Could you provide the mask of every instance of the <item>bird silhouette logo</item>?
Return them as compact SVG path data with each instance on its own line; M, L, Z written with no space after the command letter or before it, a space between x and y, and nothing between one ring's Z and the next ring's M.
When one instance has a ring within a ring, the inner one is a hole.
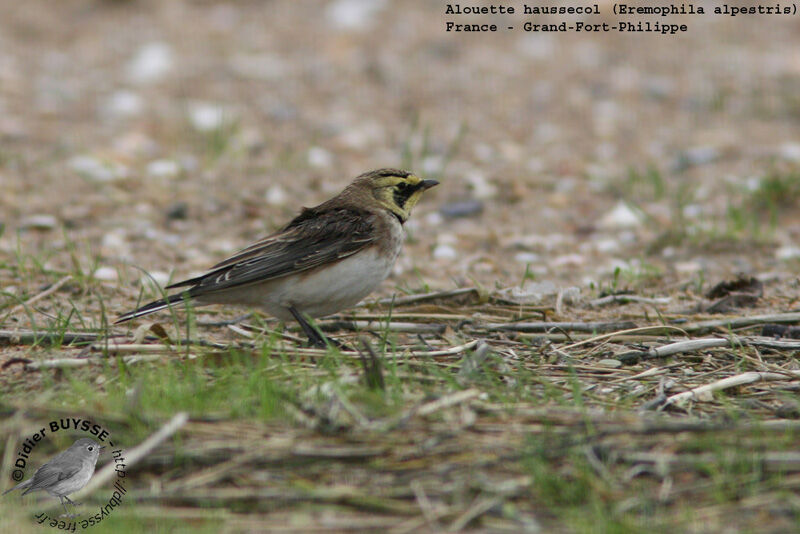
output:
M66 505L68 503L74 507L80 505L69 499L68 495L80 490L86 485L94 474L96 463L100 454L104 448L92 439L82 438L74 442L71 446L54 457L39 468L31 478L5 491L3 495L15 490L23 490L22 496L34 491L42 490L59 499L68 517L77 517L69 512Z

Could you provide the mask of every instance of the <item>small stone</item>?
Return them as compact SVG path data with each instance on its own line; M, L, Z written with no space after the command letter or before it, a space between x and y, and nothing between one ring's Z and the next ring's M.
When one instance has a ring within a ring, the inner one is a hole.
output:
M127 177L128 173L128 169L123 165L119 163L108 161L102 161L92 156L81 155L70 158L69 166L72 170L89 180L102 183L116 181Z
M38 214L23 218L19 226L24 229L45 230L51 230L57 226L58 222L55 216L44 214Z
M133 82L143 84L155 82L163 78L172 68L174 62L172 50L166 43L160 42L153 42L143 45L138 51L127 67L127 76Z
M581 294L581 289L576 286L572 286L564 288L560 291L562 301L566 304L576 304L580 303L582 299Z
M328 19L332 25L340 29L347 30L361 30L370 27L376 14L386 5L386 0L338 0L329 4L325 12Z
M434 248L433 255L434 259L454 259L458 257L457 251L452 247L448 245L439 245Z
M131 253L130 246L127 240L125 230L121 229L114 229L103 235L101 242L101 254L106 257L123 258L129 257Z
M158 286L163 287L168 284L170 278L170 274L166 272L160 271L152 271L140 277L140 284L146 286L152 286L154 281Z
M620 245L619 241L613 238L602 238L594 241L593 244L594 248L599 252L606 254L616 252L620 249Z
M146 169L149 176L160 178L171 178L177 176L181 171L179 163L173 160L167 159L160 159L151 162L148 164Z
M612 359L602 359L596 363L597 366L602 367L613 369L619 368L622 366L622 362L616 359Z
M142 98L135 92L127 90L121 90L112 94L103 105L102 110L103 114L109 117L116 118L126 118L139 115L142 111L144 106Z
M778 153L780 157L788 161L796 162L800 162L800 143L789 142L782 144L779 148Z
M189 208L187 203L180 201L181 202L176 202L169 206L166 212L167 218L171 220L184 220L188 218L188 214Z
M222 106L209 103L198 102L190 106L189 114L190 122L195 129L202 132L210 132L221 128L225 122L228 114Z
M276 206L282 206L286 204L287 196L286 192L281 185L275 184L270 187L266 192L265 196L265 200L269 205Z
M703 206L699 204L689 204L684 207L682 211L685 218L690 219L697 219L703 216L705 210Z
M467 217L480 214L483 210L484 206L483 202L479 200L469 200L465 201L447 203L439 208L439 213L446 218L450 218Z
M692 274L700 272L703 270L703 266L699 262L695 261L680 261L672 263L676 272L683 274Z
M567 254L554 258L551 263L552 267L573 266L580 266L586 264L586 258L582 255L572 253L574 254Z
M786 261L800 258L800 247L792 246L783 246L776 249L775 254L776 259Z
M118 278L118 274L117 270L111 267L106 266L102 266L95 270L93 274L94 278L101 281L116 281Z
M444 217L438 212L431 212L426 214L424 218L426 226L431 227L436 227L440 225L444 222ZM411 218L406 224L413 223L416 225L418 219ZM411 226L408 228L412 228L415 226Z
M471 187L473 196L478 199L486 200L495 197L497 193L497 188L487 180L487 178L480 172L474 171L469 173L465 176L465 180Z
M642 222L640 214L633 210L627 203L620 201L613 209L602 217L599 222L599 226L604 229L608 229L631 228L640 226Z
M539 262L541 259L540 255L535 253L529 252L519 252L514 257L515 261L526 264Z
M504 299L520 304L539 304L547 297L557 295L559 291L558 287L551 281L536 282L532 281L528 281L521 287L517 286L500 290L498 293Z
M333 157L330 152L329 152L323 148L314 146L308 150L307 158L308 164L313 167L320 168L329 168L333 163Z
M719 159L720 153L717 148L709 146L702 146L688 149L677 156L671 165L674 172L681 172L686 170L691 167L703 165L711 163Z

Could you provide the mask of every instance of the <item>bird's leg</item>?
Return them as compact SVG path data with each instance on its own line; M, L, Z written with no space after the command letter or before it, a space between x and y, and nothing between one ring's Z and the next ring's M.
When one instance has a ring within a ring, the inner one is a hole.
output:
M60 501L65 511L65 516L71 518L75 517L75 514L70 514L64 501L65 500L66 496L59 496ZM68 498L67 501L71 502Z
M64 494L64 499L69 503L74 506L80 506L84 504L82 503L76 503L74 502L65 495Z
M291 305L288 309L295 319L300 325L309 340L310 345L320 348L327 348L327 338L313 327L302 315L299 311L292 306Z

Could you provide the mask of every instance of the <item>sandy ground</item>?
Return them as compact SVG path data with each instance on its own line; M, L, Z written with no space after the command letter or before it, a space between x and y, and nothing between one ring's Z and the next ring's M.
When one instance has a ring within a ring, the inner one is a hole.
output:
M786 312L799 308L800 223L800 25L793 16L694 17L686 34L554 34L507 31L490 34L445 33L444 3L432 1L123 1L0 2L0 277L8 307L71 274L67 290L38 302L36 315L16 313L1 328L24 328L44 323L76 302L87 328L100 327L104 309L110 317L133 307L141 292L154 294L142 271L160 282L191 276L284 224L301 208L328 199L359 173L379 167L404 167L442 182L421 201L407 226L409 238L393 275L375 296L386 297L399 290L444 290L477 284L491 291L529 283L511 296L527 304L539 303L540 283L552 284L541 303L552 306L560 289L578 287L560 319L588 321L610 315L579 304L610 290L630 289L643 296L671 298L659 311L676 314L696 309L704 291L741 272L764 281L764 297L751 313ZM654 313L651 305L632 306L617 314L622 319ZM613 21L610 4L601 3L602 21ZM3 350L3 359L26 353L23 347ZM487 16L502 26L506 18Z
M738 272L786 271L789 266L775 259L775 250L797 244L798 215L786 216L758 254L725 246L714 255L686 240L642 254L676 223L675 197L684 191L680 211L689 227L725 229L727 208L774 166L790 166L800 155L800 104L796 99L800 70L795 21L779 17L698 17L686 35L501 33L485 35L444 33L444 8L436 2L376 2L355 28L336 3L72 2L0 5L0 60L1 211L6 230L0 245L6 255L16 248L17 234L24 248L46 249L53 268L68 265L64 237L89 248L79 261L115 270L126 262L151 271L187 276L284 223L299 207L323 201L359 173L375 167L409 165L420 174L441 176L443 185L420 205L409 228L413 236L392 282L418 283L415 268L430 285L443 288L475 278L485 284L513 285L521 279L528 263L539 278L580 285L609 278L615 267L643 261L656 264L673 281L687 280L702 270L707 279ZM634 190L626 181L631 171L643 173L657 168L666 189L660 198ZM479 200L483 212L455 220L440 215L439 209L461 200ZM648 216L645 220L604 218L624 198L635 200ZM101 273L113 283L117 275L105 268Z

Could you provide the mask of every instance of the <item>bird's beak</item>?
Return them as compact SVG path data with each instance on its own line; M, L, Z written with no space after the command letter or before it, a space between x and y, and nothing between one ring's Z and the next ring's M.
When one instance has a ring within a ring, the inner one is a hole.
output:
M437 185L439 185L439 181L427 179L422 181L420 185L423 190L426 190L431 188Z
M100 453L101 452L107 447L104 446L100 446L99 449Z

